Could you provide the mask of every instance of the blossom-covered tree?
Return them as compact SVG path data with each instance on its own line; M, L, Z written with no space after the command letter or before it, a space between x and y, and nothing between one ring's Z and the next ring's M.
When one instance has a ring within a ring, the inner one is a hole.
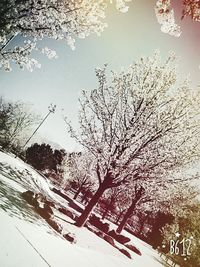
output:
M70 178L69 181L73 181L76 185L77 191L74 196L74 199L76 199L80 193L84 190L89 189L94 185L94 181L92 179L91 174L92 176L93 161L90 155L89 155L82 152L80 153L71 153L68 157L67 163L66 163L68 167L68 174Z
M100 201L104 204L102 205L104 209L102 215L102 219L105 219L109 212L112 213L116 211L116 204L119 200L121 196L122 195L123 195L124 188L122 187L113 187L106 191L104 195L103 194L103 199Z
M80 111L79 115L80 129L78 134L73 128L70 123L68 123L70 135L75 139L92 154L96 162L96 173L99 183L99 188L82 214L77 221L77 226L82 226L93 208L105 190L125 184L131 181L156 179L157 183L161 184L166 180L169 175L169 171L180 168L199 158L199 118L198 118L200 99L198 91L192 90L189 86L187 81L179 83L177 72L173 64L175 59L171 54L163 63L158 53L156 53L151 57L141 58L126 70L123 70L119 73L112 72L112 76L108 78L106 74L106 67L96 70L96 74L98 79L98 88L87 92L83 91L83 96L80 100ZM171 176L171 182L178 181Z
M118 187L113 188L118 191L117 189L119 189L119 194L118 192L117 198L115 203L116 207L117 215L115 222L118 225L121 220L121 219L127 210L130 204L130 194L127 194L127 189L126 185L122 185L124 186Z
M195 187L190 185L187 181L195 180L199 179L199 174L194 174L196 175L182 177L181 181L175 178L173 183L170 178L166 178L161 184L155 180L145 181L140 181L141 185L129 186L125 191L127 202L129 205L124 216L117 229L117 232L120 233L125 226L129 218L138 210L151 212L153 215L159 211L163 213L174 215L183 214L185 209L188 205L192 205L196 198L199 194L199 190Z
M144 187L140 186L139 186L136 184L134 188L134 193L130 194L132 195L131 200L131 204L128 208L125 214L124 215L122 220L119 225L117 229L117 233L121 233L121 232L125 226L127 221L131 216L132 215L134 210L135 210L137 204L145 193L145 191Z
M46 47L40 48L37 41L46 38L50 38L58 40L64 39L74 50L75 37L84 38L92 33L101 34L107 24L103 21L105 17L105 12L109 1L95 0L83 0L79 1L69 0L24 0L3 0L0 4L0 15L1 19L0 24L0 67L8 71L11 70L11 61L13 61L21 67L32 71L34 67L41 67L37 60L32 58L31 55L33 50L40 51L45 54L50 58L56 58L56 52ZM116 8L122 12L126 12L128 8L125 3L130 1L128 0L115 0ZM14 47L10 43L17 34L20 38L22 44Z

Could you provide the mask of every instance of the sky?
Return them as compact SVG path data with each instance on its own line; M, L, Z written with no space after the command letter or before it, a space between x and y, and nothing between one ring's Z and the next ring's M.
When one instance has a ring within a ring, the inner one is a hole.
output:
M154 10L155 1L145 0L134 0L130 5L129 12L124 14L117 11L112 7L109 7L106 20L108 26L100 37L93 35L85 39L76 40L76 50L72 51L64 41L45 40L41 43L57 51L58 59L54 60L50 60L43 56L39 56L39 60L42 65L42 69L37 69L33 72L23 71L14 66L11 72L0 71L0 95L3 95L6 99L14 101L20 100L32 105L33 111L44 117L48 111L48 107L50 103L57 104L57 111L49 117L42 126L39 131L39 135L52 141L58 144L67 150L78 150L78 145L69 136L62 116L67 116L75 127L78 127L78 99L82 89L91 90L97 86L97 81L95 77L95 68L100 67L107 63L110 70L120 70L122 66L127 67L133 62L141 56L151 56L155 50L159 49L164 60L169 51L174 51L179 59L179 67L180 77L185 78L189 73L192 84L196 89L198 84L200 84L199 79L200 71L199 67L200 63L200 55L199 51L200 43L200 26L199 22L192 22L189 17L181 21L180 5L181 0L174 1L174 5L176 22L181 26L182 31L182 35L178 38L171 36L160 31L160 26L157 22ZM17 37L13 44L18 42Z

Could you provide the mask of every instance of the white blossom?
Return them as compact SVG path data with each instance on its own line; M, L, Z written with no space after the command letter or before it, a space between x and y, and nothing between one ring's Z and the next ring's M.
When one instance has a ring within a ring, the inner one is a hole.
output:
M165 33L167 33L173 36L178 37L181 35L181 31L180 26L177 25L175 21L174 15L174 11L171 7L171 1L169 0L157 0L155 8L155 12L158 22L161 26L161 31Z
M185 16L189 16L195 21L200 21L200 1L198 0L185 0L183 1L183 5L184 9L183 7L182 18L184 18Z
M127 12L129 8L126 3L132 1L130 0L124 0L126 1L122 0L116 0L116 8L120 11L124 13L126 13Z
M100 35L107 25L104 21L106 9L108 5L108 2L104 0L81 0L83 1L65 0L62 1L58 0L29 0L23 1L3 0L0 4L1 27L0 30L0 65L2 69L10 70L11 60L24 68L27 63L27 69L32 70L34 63L38 68L38 65L35 60L25 59L26 56L30 57L30 53L25 53L26 47L19 47L17 52L17 48L11 49L10 47L12 38L17 34L24 37L25 39L29 39L35 46L32 50L42 51L44 53L50 58L56 58L56 53L47 48L41 49L37 48L37 41L46 38L50 38L58 40L65 39L70 47L74 50L75 48L75 38L84 38L93 33ZM116 0L116 8L122 12L128 11L126 4L130 0Z
M11 50L3 51L0 55L0 68L2 68L7 71L11 71L12 69L10 64L13 60L16 64L18 64L21 69L25 69L25 68L30 71L33 71L34 68L40 68L41 66L36 59L35 59L31 57L30 56L33 50L35 50L36 46L36 43L29 41L27 41L23 47L19 47L17 46L15 47Z
M74 49L75 51L75 39L70 36L68 37L67 38L67 43L73 51Z
M56 51L52 50L47 47L43 48L41 49L43 50L41 50L43 54L46 54L49 59L53 59L58 57L57 56Z
M198 115L200 102L199 92L190 89L188 81L179 83L176 68L172 65L175 60L174 54L170 55L165 62L161 62L160 55L156 53L151 57L144 57L136 62L126 70L116 73L112 73L111 77L107 77L106 72L106 67L96 70L99 85L98 89L94 89L89 93L83 90L83 96L80 100L81 107L79 116L80 128L80 132L76 133L70 125L69 130L72 136L90 152L96 159L98 167L98 175L103 179L108 176L114 186L125 182L131 179L136 180L155 180L160 183L164 182L175 168L177 172L184 165L197 160L199 157L199 119ZM173 182L170 176L169 182Z

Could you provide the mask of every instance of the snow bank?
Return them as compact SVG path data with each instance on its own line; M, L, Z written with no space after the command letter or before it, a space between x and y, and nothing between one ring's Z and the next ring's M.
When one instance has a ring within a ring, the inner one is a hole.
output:
M51 192L49 184L46 178L40 174L29 165L20 159L15 157L13 154L9 154L1 152L0 153L0 162L5 165L5 167L9 167L18 172L18 176L14 178L16 178L18 183L23 186L24 184L24 188L27 189L27 187L31 190L35 191L36 192L40 192L46 196L48 196L53 199L58 200L57 199L53 193ZM9 171L8 169L6 177L9 178ZM5 168L4 172L6 172L6 168Z

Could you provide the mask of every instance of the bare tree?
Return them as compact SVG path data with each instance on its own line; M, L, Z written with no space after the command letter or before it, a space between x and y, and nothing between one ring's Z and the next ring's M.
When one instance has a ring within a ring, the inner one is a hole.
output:
M11 126L11 122L10 118L12 115L13 109L13 105L12 107L11 103L7 103L1 96L0 101L0 139L1 145L4 145L4 138L7 131Z
M1 124L0 133L0 141L3 148L7 148L7 149L13 145L19 145L23 140L26 134L31 128L31 127L39 121L39 117L32 113L29 108L28 106L21 102L7 102L2 98L1 97L0 104L0 126Z
M162 62L158 53L155 53L152 57L142 58L136 62L126 70L116 73L112 72L112 76L108 78L106 74L106 67L96 70L99 86L89 93L83 92L83 97L80 101L80 112L79 116L80 128L79 134L74 130L70 123L68 123L69 131L74 138L93 155L96 162L96 173L99 183L99 187L91 200L75 224L81 227L105 190L125 184L130 181L145 180L155 180L161 184L169 177L169 172L179 168L199 158L199 104L200 100L198 91L191 90L187 82L178 83L178 76L174 64L175 59L173 55L169 55L166 60ZM172 183L177 179L171 178Z

